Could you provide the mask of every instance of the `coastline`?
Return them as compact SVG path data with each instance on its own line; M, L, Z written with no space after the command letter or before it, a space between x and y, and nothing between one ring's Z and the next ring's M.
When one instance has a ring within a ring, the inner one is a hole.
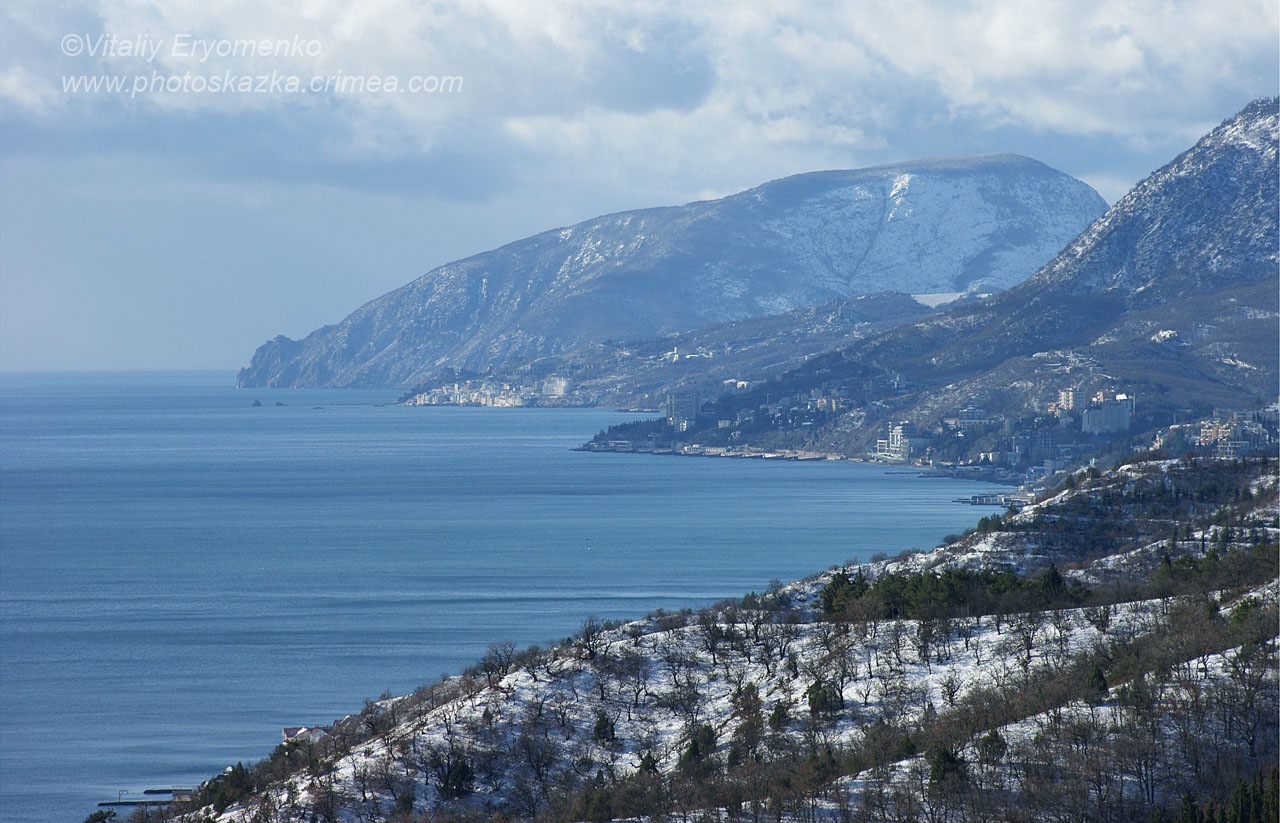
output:
M629 441L607 441L603 443L590 441L574 448L574 451L596 453L640 454L682 457L705 457L747 460L774 460L778 461L850 463L886 467L886 473L908 475L928 479L945 479L968 480L1024 489L1024 485L1014 480L978 471L963 471L933 466L916 466L884 462L865 456L854 456L838 453L791 449L764 449L750 446L728 447L685 445L678 448L637 445Z

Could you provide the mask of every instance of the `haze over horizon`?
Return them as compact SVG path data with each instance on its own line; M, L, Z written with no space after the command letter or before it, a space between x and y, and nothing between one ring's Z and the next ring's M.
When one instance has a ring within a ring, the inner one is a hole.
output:
M267 10L239 2L198 5L125 2L22 3L0 10L0 118L0 370L236 370L269 337L303 335L436 266L531 234L609 212L717 197L800 171L871 166L915 158L1010 152L1031 157L1090 183L1111 203L1252 99L1277 93L1279 14L1273 3L1239 2L955 6L921 1L829 10L814 2L785 12L752 1L727 12L671 1L636 9L622 2L448 2L427 10L399 1L378 8L301 2ZM125 78L121 92L66 90L68 84L102 75ZM261 88L214 92L209 83L230 77L272 78ZM285 75L322 83L296 92L274 81ZM364 91L332 89L357 78Z

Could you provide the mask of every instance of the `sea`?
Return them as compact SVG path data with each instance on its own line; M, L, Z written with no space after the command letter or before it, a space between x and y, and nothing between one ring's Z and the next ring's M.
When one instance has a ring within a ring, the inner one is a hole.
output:
M281 740L281 727L326 724L385 694L402 694L474 663L491 642L554 643L577 630L586 616L619 619L711 603L878 553L936 546L944 535L971 526L984 511L953 501L986 490L976 483L848 462L794 462L589 453L572 450L603 428L640 415L603 409L400 407L396 390L237 390L231 373L0 375L0 821L81 821L103 801L145 799L144 790L194 786L234 763L260 760Z

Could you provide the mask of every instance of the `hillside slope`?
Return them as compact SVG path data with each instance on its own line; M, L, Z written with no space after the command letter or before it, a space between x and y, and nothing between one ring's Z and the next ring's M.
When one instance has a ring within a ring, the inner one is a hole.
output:
M371 704L316 743L283 744L267 762L211 782L179 820L435 820L660 818L708 808L791 820L848 819L840 809L868 820L921 819L885 811L881 796L897 792L964 820L963 803L984 802L1032 820L1061 806L1061 796L1103 785L1105 802L1079 809L1077 820L1140 820L1189 791L1212 798L1275 758L1276 727L1274 464L1142 462L1107 472L940 550L836 570L695 613L659 613L619 627L588 620L581 633L557 648L518 651L497 643L475 668L409 695ZM940 786L932 766L940 758L956 771L957 786ZM995 731L1010 755L975 755ZM1072 763L1088 753L1090 768L1046 769L1060 756ZM1080 567L1063 579L1051 561ZM972 781L1000 779L997 794Z

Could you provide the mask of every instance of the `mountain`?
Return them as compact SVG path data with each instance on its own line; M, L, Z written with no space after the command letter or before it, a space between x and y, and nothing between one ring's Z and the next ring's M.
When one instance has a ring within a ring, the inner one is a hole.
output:
M1276 99L1255 101L1137 186L1027 281L989 299L971 302L862 340L837 352L816 357L779 379L790 390L803 391L848 380L864 380L868 369L901 376L912 388L898 396L877 398L876 411L857 425L836 425L819 438L835 450L863 445L885 419L895 416L930 424L945 412L973 403L990 411L1025 412L1069 386L1137 392L1142 403L1171 411L1253 407L1263 398L1274 399L1277 380L1279 313L1277 194L1279 122ZM748 404L752 398L736 398L731 404ZM777 385L763 389L778 395Z
M1027 282L981 305L964 308L873 341L865 352L874 357L896 350L908 356L901 361L931 372L996 363L1017 352L1090 342L1128 314L1265 280L1275 282L1277 271L1277 112L1275 99L1255 102L1199 140L1195 146L1144 180ZM942 345L920 344L920 333Z
M607 340L639 340L718 323L774 314L874 292L940 293L1003 289L1020 282L1106 209L1105 203L1088 185L1028 158L1008 154L944 160L923 160L859 170L813 172L786 178L717 200L614 214L537 235L439 268L365 305L336 325L323 327L299 341L280 336L260 347L238 381L240 386L412 386L451 368L479 371Z

